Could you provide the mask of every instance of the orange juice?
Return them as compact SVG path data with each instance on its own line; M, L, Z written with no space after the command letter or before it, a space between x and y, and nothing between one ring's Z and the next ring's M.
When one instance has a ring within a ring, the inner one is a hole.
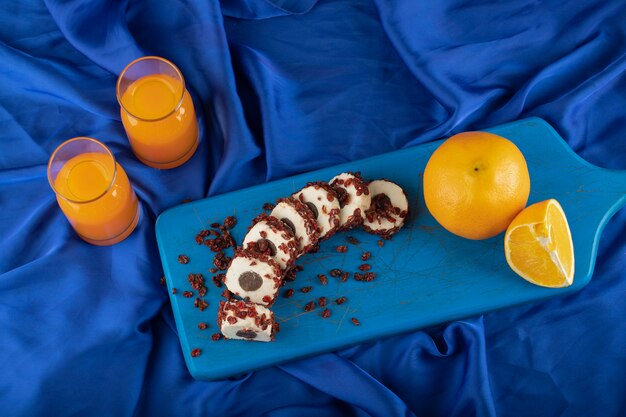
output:
M139 216L139 210L138 201L125 172L119 164L113 164L111 156L107 154L95 152L89 152L75 156L67 161L60 169L54 181L54 187L57 194L57 200L60 207L77 233L87 242L97 245L110 245L125 239L133 230L137 223Z
M182 81L166 74L150 74L142 77L131 83L122 94L120 100L122 121L135 154L142 162L151 167L164 169L173 168L186 162L195 152L198 142L198 127L194 108L192 100Z

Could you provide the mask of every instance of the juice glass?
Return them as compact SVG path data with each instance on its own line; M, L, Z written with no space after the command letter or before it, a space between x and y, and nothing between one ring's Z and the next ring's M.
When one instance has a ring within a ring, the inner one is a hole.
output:
M84 137L77 137L69 140L60 145L51 156L48 165L48 180L55 193L59 206L78 235L89 243L102 246L114 244L121 241L131 234L138 222L140 210L137 198L125 172L105 145L95 139Z
M132 148L138 159L148 166L161 169L168 169L180 166L193 156L198 144L198 126L191 96L185 87L184 79L179 69L171 62L160 57L146 56L131 62L123 71L117 81L116 94L120 106L121 118Z

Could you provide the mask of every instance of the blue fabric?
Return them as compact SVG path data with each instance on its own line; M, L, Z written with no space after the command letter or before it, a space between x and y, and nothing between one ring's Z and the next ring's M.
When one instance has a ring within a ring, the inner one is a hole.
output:
M491 313L218 382L195 382L185 368L165 288L158 283L162 273L154 235L155 216L186 198L196 199L323 167L529 116L541 116L555 126L573 149L592 164L626 170L626 3L620 0L529 1L295 0L148 0L142 1L74 0L0 2L0 386L0 416L253 416L626 416L626 210L618 212L603 232L593 279L582 291L568 296ZM112 247L93 247L78 240L60 211L46 180L46 162L56 145L79 134L99 138L109 145L130 177L141 200L143 215L139 228L125 241ZM144 166L133 156L121 124L115 94L115 78L127 63L145 53L169 58L181 68L196 105L203 136L196 155L181 168L162 172Z

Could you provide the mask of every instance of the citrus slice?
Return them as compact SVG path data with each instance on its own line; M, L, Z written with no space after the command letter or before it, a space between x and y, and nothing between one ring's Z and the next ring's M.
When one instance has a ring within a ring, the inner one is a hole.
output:
M574 271L574 252L570 229L563 209L555 199L549 199L532 205L521 211L509 225L504 238L504 243L506 259L512 270L526 280L534 284L550 288L567 287L573 283Z

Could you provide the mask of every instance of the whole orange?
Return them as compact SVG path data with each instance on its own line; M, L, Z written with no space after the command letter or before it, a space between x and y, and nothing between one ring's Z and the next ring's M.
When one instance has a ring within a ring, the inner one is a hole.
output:
M530 190L530 180L527 166L524 156L514 142L489 132L460 132L446 140L432 153L425 169L423 179L423 189L426 206L435 219L447 230L457 235L470 239L484 239L492 237L504 231L516 216L526 205Z

